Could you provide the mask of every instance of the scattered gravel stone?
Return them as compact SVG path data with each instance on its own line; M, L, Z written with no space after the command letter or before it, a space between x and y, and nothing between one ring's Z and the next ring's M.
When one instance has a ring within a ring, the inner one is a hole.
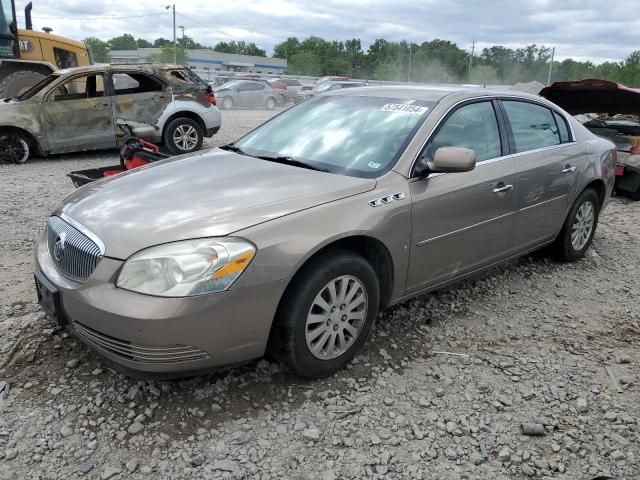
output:
M70 426L66 424L60 428L60 433L64 438L71 436L74 432L73 428Z
M67 361L65 366L70 369L74 369L78 367L80 364L80 360L78 359L72 359L72 360Z
M473 452L470 456L470 461L475 465L479 465L483 463L484 462L484 458L480 452Z
M134 422L129 426L127 430L129 434L134 435L139 433L144 430L144 426L142 423L138 422Z
M318 429L316 428L308 428L303 431L303 437L308 440L315 441L319 440L320 438L320 433Z
M115 476L120 474L122 470L121 469L120 467L112 466L106 466L103 470L101 476L101 480L107 480Z

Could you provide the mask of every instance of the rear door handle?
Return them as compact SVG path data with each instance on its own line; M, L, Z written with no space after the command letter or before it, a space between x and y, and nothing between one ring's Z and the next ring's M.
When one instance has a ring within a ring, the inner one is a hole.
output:
M97 104L92 108L97 109L107 107L110 105L108 104Z
M513 190L514 186L510 184L505 185L505 184L501 182L496 185L496 188L493 189L493 193L496 194L504 193Z
M562 173L571 173L575 172L577 168L576 166L572 166L569 164L567 164L562 171Z

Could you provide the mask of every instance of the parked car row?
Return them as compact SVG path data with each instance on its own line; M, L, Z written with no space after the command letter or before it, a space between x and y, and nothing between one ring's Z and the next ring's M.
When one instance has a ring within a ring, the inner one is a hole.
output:
M297 92L302 89L302 85L299 80L291 78L277 77L272 77L264 78L256 74L240 74L236 75L219 75L209 83L216 91L225 90L230 90L226 84L233 82L249 82L251 81L261 83L267 87L259 90L268 90L263 93L265 102L247 104L246 99L236 98L238 89L232 88L232 92L224 95L231 98L226 104L229 108L245 106L260 107L265 107L266 97L273 96L276 100L276 105L283 105L293 100ZM247 85L242 88L248 90L254 90ZM234 83L234 87L238 87L238 83ZM271 88L274 91L268 93Z
M267 352L299 375L317 377L329 376L345 366L366 343L379 310L451 283L548 245L559 258L572 262L584 256L592 241L600 214L612 194L616 164L615 145L595 135L565 111L542 97L514 92L405 86L333 89L281 113L231 144L177 161L159 161L77 189L54 210L37 244L35 276L39 300L48 315L128 373L182 376L261 357Z
M312 89L302 90L296 94L293 100L296 104L323 93L343 89L367 86L366 82L347 80L334 81L324 81L317 84Z
M34 154L46 155L56 153L115 148L126 138L117 123L128 123L132 128L135 136L157 143L162 143L173 154L189 153L201 149L204 137L212 137L221 127L221 118L211 88L189 69L180 66L162 65L97 65L60 71L52 74L18 97L0 100L0 162L23 163Z

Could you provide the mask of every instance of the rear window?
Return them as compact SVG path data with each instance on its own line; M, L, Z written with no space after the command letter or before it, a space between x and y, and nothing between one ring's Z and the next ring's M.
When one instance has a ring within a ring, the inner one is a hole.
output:
M511 126L515 143L515 152L523 152L543 148L560 144L561 142L559 130L552 112L549 108L539 105L522 101L502 101Z
M564 117L557 113L558 112L553 112L559 131L560 137L562 143L567 143L571 141L571 137L569 131L567 123Z
M186 69L164 70L160 72L163 78L175 85L185 86L190 84L196 86L206 86L203 80L196 74L190 70L185 68Z
M145 74L139 73L114 73L112 77L114 88L116 95L134 94L139 93L162 91L162 84L155 79Z

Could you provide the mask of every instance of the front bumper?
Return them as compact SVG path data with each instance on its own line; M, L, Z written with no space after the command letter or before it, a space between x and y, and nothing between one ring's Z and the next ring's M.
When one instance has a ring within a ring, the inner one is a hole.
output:
M59 289L61 308L70 328L82 341L125 370L143 376L182 376L248 361L262 356L265 350L271 325L280 298L286 286L286 281L266 283L253 287L187 298L167 298L144 295L116 288L114 283L123 261L104 257L86 283L76 283L61 275L52 263L47 247L46 233L42 234L36 250L36 270L41 272Z

